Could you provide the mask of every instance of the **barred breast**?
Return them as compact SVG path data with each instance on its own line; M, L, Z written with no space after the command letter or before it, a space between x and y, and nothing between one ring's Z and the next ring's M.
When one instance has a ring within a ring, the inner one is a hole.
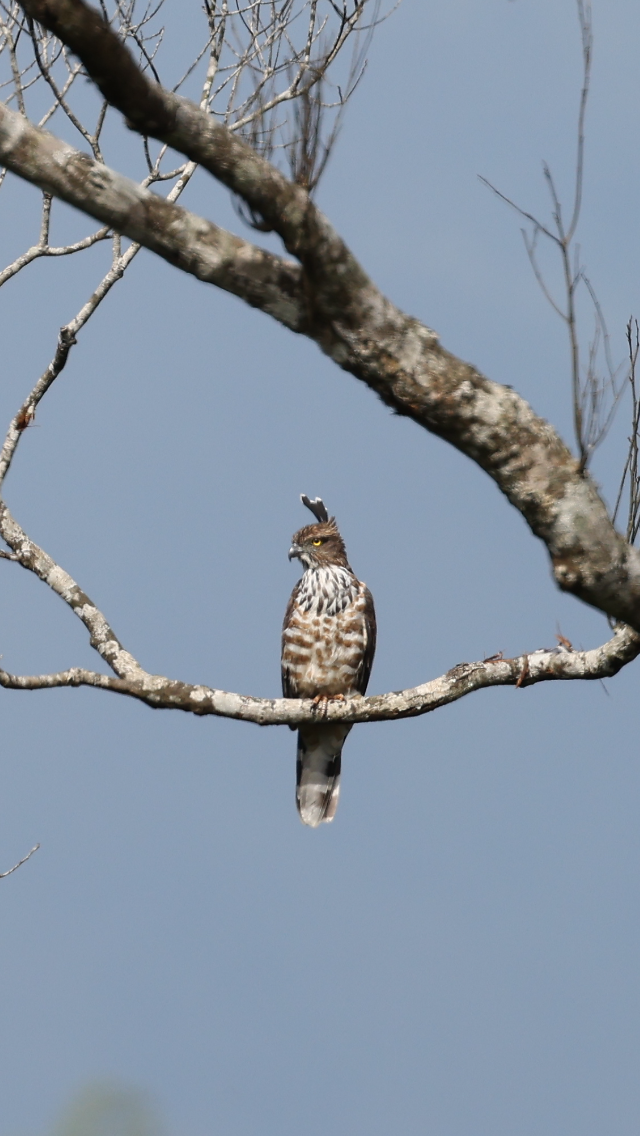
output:
M367 639L365 616L365 588L352 574L342 569L326 569L304 574L283 632L283 665L287 667L298 697L333 696L355 692L358 673L361 667Z

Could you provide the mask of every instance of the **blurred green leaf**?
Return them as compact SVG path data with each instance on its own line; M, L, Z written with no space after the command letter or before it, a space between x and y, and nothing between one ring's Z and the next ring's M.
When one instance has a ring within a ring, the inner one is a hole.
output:
M161 1128L144 1094L138 1090L110 1084L96 1084L88 1087L81 1091L68 1108L54 1129L54 1136L161 1136Z

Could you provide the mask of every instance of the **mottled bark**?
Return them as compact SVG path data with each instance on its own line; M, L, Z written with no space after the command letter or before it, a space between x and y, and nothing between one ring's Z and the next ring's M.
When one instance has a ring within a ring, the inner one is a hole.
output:
M0 685L7 689L32 690L66 687L88 686L134 697L152 708L175 709L197 714L228 717L261 725L297 725L325 720L361 723L418 716L437 709L477 690L493 686L514 686L519 688L545 681L599 679L614 675L640 653L640 636L627 627L619 627L611 640L594 650L577 652L565 647L539 650L513 659L495 659L459 664L442 676L412 689L380 695L318 704L309 699L261 699L187 683L140 671L136 678L117 678L77 668L55 674L36 676L14 676L0 670Z
M180 269L241 297L248 304L260 308L293 330L302 330L303 312L299 299L301 273L299 265L265 251L152 192L75 149L48 132L34 126L18 113L0 105L0 161L18 175L134 240Z
M610 641L591 651L574 651L565 639L559 647L539 649L510 660L499 656L472 663L461 663L439 678L407 690L362 698L319 702L308 699L263 699L190 684L147 672L121 643L103 614L75 580L26 534L0 499L0 535L13 551L10 558L39 577L64 601L87 628L92 646L117 677L77 668L54 674L18 677L0 669L0 685L6 689L37 690L69 686L87 686L133 697L156 709L175 709L199 715L224 716L261 725L297 725L322 719L357 723L420 716L485 687L509 685L519 688L545 681L601 679L615 674L640 654L640 635L627 626L619 625Z
M131 236L179 266L242 297L294 330L310 335L337 364L368 384L386 403L457 447L487 472L548 548L557 584L591 605L640 630L640 556L615 530L596 488L555 432L512 390L494 383L441 347L436 334L395 307L373 284L339 236L306 194L233 134L192 103L165 90L142 73L122 41L83 0L21 0L24 10L60 37L76 53L105 98L122 112L131 128L161 140L203 166L265 219L300 263L303 271L181 211L182 223L162 206L122 191L120 202L117 175L95 172L88 158L66 157L67 173L45 183L51 191ZM43 180L33 135L22 134L23 144L10 144L7 111L0 146L0 159L16 172L40 185ZM49 143L52 163L62 144ZM97 194L100 211L89 201Z
M399 310L382 295L308 195L197 106L161 88L142 74L124 44L83 0L21 0L24 10L58 35L75 52L107 100L124 114L132 128L166 143L209 170L278 233L295 262L267 252L140 186L28 122L23 115L0 106L0 161L19 176L62 199L136 242L120 257L118 240L112 268L75 320L62 329L56 355L11 423L0 457L0 486L25 428L32 419L38 403L62 369L77 332L142 245L201 280L231 292L291 329L312 338L338 365L369 385L386 403L460 449L485 470L547 546L558 585L629 626L619 625L611 640L595 650L575 653L568 645L511 658L460 664L439 678L407 691L316 705L308 700L258 699L149 674L121 644L107 620L79 585L25 534L0 499L0 534L13 552L0 554L37 574L82 620L92 645L116 677L76 668L57 674L19 677L0 670L0 686L28 690L84 685L134 697L152 707L231 717L264 725L309 723L320 717L346 722L363 722L421 715L486 686L509 685L521 687L543 681L607 678L640 654L640 554L616 533L593 483L553 430L511 389L494 383L443 349L435 332ZM27 260L43 254L44 242L26 254ZM195 167L185 166L184 185Z
M365 273L328 221L315 206L305 190L292 182L233 133L190 101L163 88L140 70L127 47L96 10L79 0L22 0L22 9L61 39L81 60L88 73L109 104L121 111L130 127L145 136L156 138L189 157L244 200L266 225L281 236L286 248L301 261L327 292L327 300L348 306L355 291L368 283Z

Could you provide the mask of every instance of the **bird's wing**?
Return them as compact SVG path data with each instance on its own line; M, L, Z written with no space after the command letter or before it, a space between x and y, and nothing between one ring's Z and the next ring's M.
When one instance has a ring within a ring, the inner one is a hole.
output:
M364 588L365 604L364 614L365 628L365 644L360 668L357 677L356 687L363 696L367 688L372 668L376 645L376 638L377 628L373 596L365 584Z
M294 674L285 653L285 646L284 633L290 623L295 606L300 586L300 581L294 588L288 602L283 622L282 652L281 655L281 673L283 696L286 698L295 698L299 696Z

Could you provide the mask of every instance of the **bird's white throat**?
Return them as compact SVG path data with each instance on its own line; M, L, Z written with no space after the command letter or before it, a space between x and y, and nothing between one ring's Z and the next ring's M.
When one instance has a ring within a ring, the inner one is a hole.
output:
M357 597L359 590L358 582L347 568L336 566L308 568L301 579L297 602L302 610L315 614L332 616L342 611Z

